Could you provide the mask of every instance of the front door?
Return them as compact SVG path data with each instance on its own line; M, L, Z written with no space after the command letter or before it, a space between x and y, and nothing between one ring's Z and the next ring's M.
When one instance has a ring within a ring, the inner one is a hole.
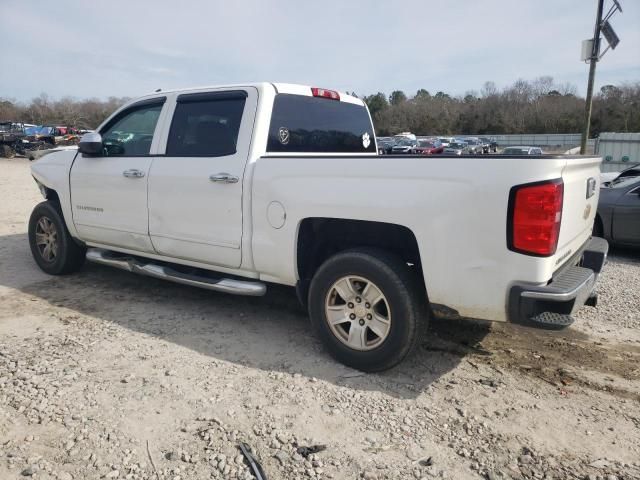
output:
M178 95L168 136L165 155L154 158L149 177L149 231L154 248L161 255L235 268L241 264L243 178L248 155L257 103L257 90L252 88L229 91L212 91Z
M613 238L615 242L627 244L640 245L640 186L636 185L628 189L626 193L619 198L614 208L613 221Z
M164 102L164 98L148 100L135 104L119 113L100 130L104 147L102 156L91 157L78 153L71 170L70 179L73 220L81 240L144 252L153 252L148 232L147 186L152 157L150 153L155 131Z

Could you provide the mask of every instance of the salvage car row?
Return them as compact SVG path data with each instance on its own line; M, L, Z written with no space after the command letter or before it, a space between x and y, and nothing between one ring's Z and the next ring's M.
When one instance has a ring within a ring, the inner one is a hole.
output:
M473 155L497 153L498 145L495 139L490 137L418 137L408 132L404 132L392 137L377 137L378 153L382 155L399 154L432 155L436 154L455 155ZM508 155L540 155L544 152L540 147L532 146L508 146L500 153Z
M420 137L408 132L404 132L391 137L378 137L378 153L383 155L386 154L413 154L422 155L445 154L451 155L486 154L497 152L498 146L495 139L486 137Z
M55 125L33 125L16 122L0 122L0 157L11 158L17 154L29 156L30 152L49 149L57 146L74 145L79 142L80 135L87 132L86 130L80 130L72 127Z

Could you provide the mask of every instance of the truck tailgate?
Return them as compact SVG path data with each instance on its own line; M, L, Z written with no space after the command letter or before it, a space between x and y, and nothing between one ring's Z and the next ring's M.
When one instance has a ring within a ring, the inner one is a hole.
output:
M558 246L555 257L556 265L560 265L574 253L587 241L591 234L598 203L600 182L600 166L601 158L597 157L569 157L562 173L562 177L564 184L564 195L561 227L558 242Z

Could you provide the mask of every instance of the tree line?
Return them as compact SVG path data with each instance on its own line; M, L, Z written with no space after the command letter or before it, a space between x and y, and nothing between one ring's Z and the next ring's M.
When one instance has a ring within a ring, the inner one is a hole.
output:
M556 84L552 77L544 76L531 81L519 80L500 91L493 82L486 82L479 92L471 90L462 96L452 96L441 91L433 93L421 88L411 98L401 90L393 91L388 97L383 93L365 96L364 100L369 107L378 135L391 135L404 131L409 131L419 135L448 134L501 134L580 133L583 128L585 99L576 95L576 87L570 84ZM617 85L605 85L594 97L591 124L592 137L603 131L630 132L640 132L640 82Z
M453 96L441 91L433 93L421 88L411 97L397 89L388 96L381 92L363 97L371 112L377 135L392 135L407 130L419 135L453 134L577 133L581 132L584 115L584 98L577 96L575 86L568 84L556 84L552 77L544 76L530 81L520 80L501 90L492 82L486 82L479 91L470 91L461 96ZM45 93L27 103L0 98L0 121L13 121L36 124L56 124L90 129L95 128L116 109L126 102L129 98L111 97L105 100L95 99L78 100L71 97L52 99ZM592 137L603 131L640 132L640 82L603 86L594 97L591 130Z
M71 97L65 97L55 100L44 93L27 103L23 103L0 98L0 121L10 121L42 125L56 125L69 126L86 129L96 128L106 118L129 99L125 97L110 97L106 100L94 99L77 100Z

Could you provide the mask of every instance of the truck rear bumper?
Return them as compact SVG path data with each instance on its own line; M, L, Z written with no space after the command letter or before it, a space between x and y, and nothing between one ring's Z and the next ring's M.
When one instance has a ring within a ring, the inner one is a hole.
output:
M560 271L547 285L535 286L528 284L516 284L510 289L508 310L510 322L545 328L551 328L556 329L565 327L573 323L572 314L586 303L594 305L596 297L593 292L597 278L603 267L608 251L608 242L602 238L592 237L587 243L578 262Z

